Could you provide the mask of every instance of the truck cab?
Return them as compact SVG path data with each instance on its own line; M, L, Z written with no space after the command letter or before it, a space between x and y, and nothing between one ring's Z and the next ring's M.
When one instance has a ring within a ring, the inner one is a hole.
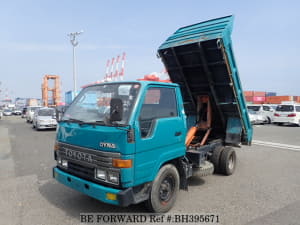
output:
M231 176L236 167L236 155L233 148L251 144L252 130L231 47L230 34L233 17L229 16L181 28L177 31L160 46L158 53L170 75L171 83L148 81L112 82L92 85L84 88L65 111L58 125L54 156L58 165L52 169L54 178L65 185L106 203L122 206L145 202L151 211L162 213L170 210L175 203L179 189L188 190L188 178L192 176L205 176L216 172Z
M150 182L154 180L161 166L167 162L185 155L186 116L182 107L183 103L178 84L154 82L141 81L137 82L107 83L87 87L79 94L61 118L58 129L55 155L58 165L54 170L56 179L74 188L76 179L85 179L88 185L83 185L81 190L85 193L95 197L95 190L103 188L111 194L118 194L118 199L109 199L105 196L96 196L101 200L108 203L125 205L143 200L146 196L128 202L126 193L130 193L141 185L147 187Z

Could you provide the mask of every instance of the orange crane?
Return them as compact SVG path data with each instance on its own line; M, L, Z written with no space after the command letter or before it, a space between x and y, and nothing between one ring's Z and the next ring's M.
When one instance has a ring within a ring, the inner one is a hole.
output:
M42 88L42 97L43 105L46 107L53 107L57 106L60 102L61 101L60 90L60 77L57 75L45 75L43 79ZM54 80L54 87L49 87L49 80ZM49 92L51 92L51 94L49 97Z

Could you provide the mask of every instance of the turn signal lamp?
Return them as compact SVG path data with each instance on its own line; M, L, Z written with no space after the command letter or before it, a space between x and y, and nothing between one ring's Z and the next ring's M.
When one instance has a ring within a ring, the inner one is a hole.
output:
M54 148L55 151L59 150L59 146L58 143L55 143Z
M132 166L132 160L130 159L125 160L123 159L113 159L112 162L113 167L120 168L131 168Z
M117 200L117 195L112 193L106 193L106 198L109 200Z

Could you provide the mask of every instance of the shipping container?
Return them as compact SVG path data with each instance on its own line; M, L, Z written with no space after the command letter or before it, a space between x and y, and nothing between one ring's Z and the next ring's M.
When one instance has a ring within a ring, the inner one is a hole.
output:
M253 102L265 102L266 98L267 97L261 96L253 96Z
M70 90L71 91L65 92L65 103L66 105L70 105L71 103L79 93L80 91L80 90L76 92L76 95L74 91Z
M300 103L300 96L294 96L294 101L298 103Z
M264 104L266 102L262 101L253 101L253 104Z
M244 91L244 96L246 97L250 97L248 96L252 97L253 95L253 91Z
M275 92L266 92L266 97L275 96L278 94Z
M245 100L248 102L252 102L253 100L253 96L245 96Z
M266 103L271 104L281 104L282 101L292 101L294 100L294 96L268 96L270 97L266 97Z
M253 94L253 96L260 96L265 97L266 96L266 92L254 91Z
M69 92L65 92L65 101L66 105L69 105L73 100L75 98L74 91L67 91Z
M281 104L281 101L279 100L266 100L266 103L269 104Z

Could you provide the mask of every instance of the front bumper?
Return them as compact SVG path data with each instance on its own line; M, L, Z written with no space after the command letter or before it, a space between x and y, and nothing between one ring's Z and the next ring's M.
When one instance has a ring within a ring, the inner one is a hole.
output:
M89 196L99 200L103 202L115 205L123 206L127 206L131 204L136 203L134 194L132 188L130 188L123 190L106 187L77 177L64 172L55 166L53 169L53 178L54 178L59 182L69 187ZM107 198L107 194L111 193L109 194L114 194L117 196L116 200L112 200Z
M37 127L40 129L47 129L56 128L57 126L57 124L37 124Z

